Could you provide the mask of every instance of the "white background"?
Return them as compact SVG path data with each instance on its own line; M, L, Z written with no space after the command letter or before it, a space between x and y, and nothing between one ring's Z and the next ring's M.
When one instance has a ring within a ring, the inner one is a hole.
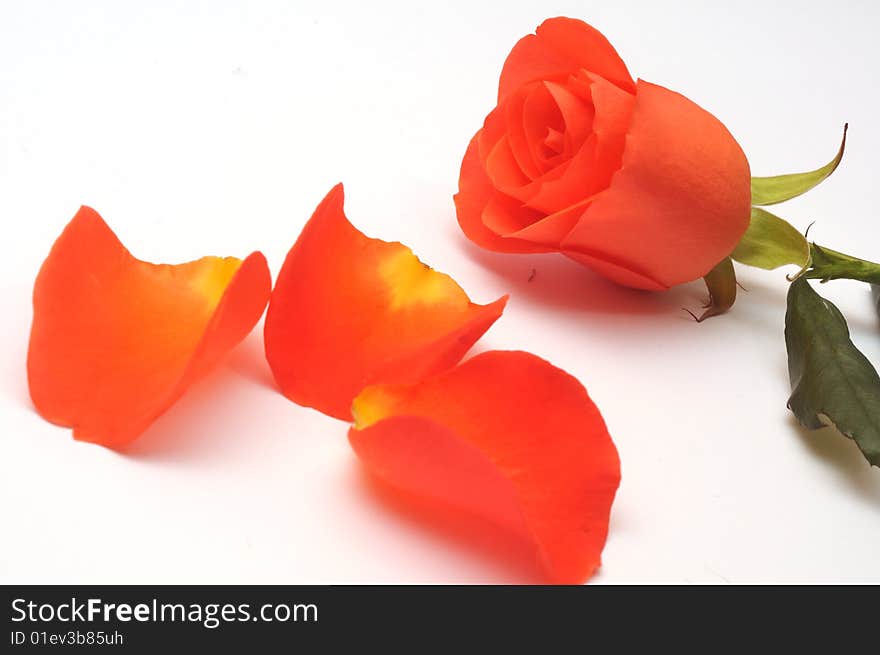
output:
M741 142L757 175L806 170L831 159L845 121L852 127L845 161L833 178L808 195L775 209L822 244L869 258L880 259L880 203L877 192L880 151L880 5L873 2L484 2L398 3L266 2L3 2L0 6L0 220L2 224L0 339L0 581L42 583L472 583L533 582L532 573L518 561L423 523L387 504L365 478L347 443L345 424L292 404L275 392L262 352L261 326L213 373L152 426L128 456L71 440L70 432L40 420L27 397L25 365L32 281L51 244L81 203L95 207L138 257L167 262L263 250L275 274L306 218L334 182L346 183L348 215L364 232L410 245L424 261L454 276L478 303L512 293L507 311L478 347L529 349L580 377L604 413L622 457L623 477L598 582L880 582L880 471L870 469L852 443L832 433L800 431L785 406L789 392L782 332L786 286L784 271L739 270L744 292L729 315L697 325L679 308L699 306L705 291L698 282L658 295L619 289L560 257L499 255L477 251L458 231L452 199L465 146L493 104L500 67L512 44L549 15L571 15L593 22L614 43L634 75L682 92L717 115ZM847 314L858 346L880 363L880 329L865 285L836 281L823 289Z

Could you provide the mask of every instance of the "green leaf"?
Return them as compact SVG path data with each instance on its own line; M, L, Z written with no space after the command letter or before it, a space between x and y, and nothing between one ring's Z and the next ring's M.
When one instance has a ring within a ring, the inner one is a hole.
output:
M844 126L842 142L837 154L832 161L822 167L810 172L766 177L751 177L752 205L771 205L788 200L804 193L815 187L833 173L841 161L845 147L848 124Z
M685 309L698 323L710 317L722 314L729 310L735 303L737 283L731 258L726 257L707 274L704 278L709 294L708 302L704 306L704 311L699 317L689 310Z
M792 283L788 293L785 323L785 336L792 393L787 405L803 426L813 430L832 424L844 435L853 439L871 465L880 466L880 376L868 360L852 343L844 317L834 305L817 294L806 279L801 278Z
M810 247L805 237L785 220L760 208L754 207L751 211L750 223L748 229L731 255L734 260L747 265L770 270L789 264L795 264L803 270L810 264Z
M849 279L861 281L871 284L880 284L880 265L848 255L811 243L811 266L804 276L810 279L819 279L823 282L835 279Z

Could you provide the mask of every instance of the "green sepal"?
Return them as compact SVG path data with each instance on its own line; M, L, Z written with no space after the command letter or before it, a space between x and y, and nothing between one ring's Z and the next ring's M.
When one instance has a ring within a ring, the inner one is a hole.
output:
M751 211L750 225L731 256L734 260L747 265L770 270L789 264L798 265L802 271L810 265L810 247L805 237L785 220L761 208L753 207Z
M835 279L850 279L875 284L880 284L880 264L850 256L812 243L811 248L811 266L804 276L811 279L818 279L824 282Z
M698 323L710 317L722 314L729 310L734 304L736 297L737 282L731 257L727 257L718 264L703 278L709 293L709 300L704 306L704 310L699 317L689 310L685 309Z
M825 166L809 172L766 177L751 177L751 184L752 204L760 206L776 204L790 199L805 193L819 184L832 174L839 164L844 154L848 124L845 125L841 144L836 156Z
M880 466L880 376L868 360L852 343L845 319L835 305L818 295L806 279L800 278L791 284L788 292L785 322L785 337L792 394L787 405L803 426L812 430L833 425L844 435L853 439L871 466Z

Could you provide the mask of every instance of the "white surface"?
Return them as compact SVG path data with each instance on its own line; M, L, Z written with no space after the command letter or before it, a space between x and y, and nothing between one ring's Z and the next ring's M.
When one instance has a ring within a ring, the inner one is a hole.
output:
M580 377L602 409L621 453L623 477L598 582L880 582L880 471L870 469L852 444L834 434L801 432L785 407L788 389L782 328L786 284L782 273L740 269L744 292L730 315L697 326L679 308L697 306L705 294L699 283L656 296L619 289L560 257L495 255L478 251L457 231L452 200L464 147L492 105L501 64L513 43L549 15L584 17L609 36L635 75L684 93L718 115L740 140L757 175L803 170L826 162L836 149L843 122L851 122L845 162L832 179L811 194L776 209L801 229L814 219L813 238L841 250L880 259L880 204L878 200L880 5L870 1L827 3L441 2L426 8L415 3L5 2L0 5L0 214L4 228L0 426L0 582L189 583L531 582L525 571L401 515L370 491L348 446L344 424L290 403L271 389L259 327L219 370L191 391L143 436L136 454L125 456L72 440L69 431L41 421L29 404L24 367L33 279L50 245L81 203L95 207L139 258L168 262L263 249L275 274L309 213L336 181L346 182L348 215L366 234L407 243L428 263L454 276L478 303L511 291L509 308L479 347L529 349ZM839 281L823 289L847 313L857 342L874 362L880 362L880 331L865 286Z

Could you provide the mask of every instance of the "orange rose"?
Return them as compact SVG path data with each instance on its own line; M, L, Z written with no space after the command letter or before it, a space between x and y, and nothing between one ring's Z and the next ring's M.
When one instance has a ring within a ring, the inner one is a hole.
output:
M499 84L498 103L470 143L462 164L456 207L460 226L471 240L489 250L520 253L561 252L620 284L638 288L657 290L702 277L732 251L748 226L750 211L750 169L743 151L721 122L682 95L641 80L634 83L623 61L601 33L580 20L554 17L516 44L504 64Z

